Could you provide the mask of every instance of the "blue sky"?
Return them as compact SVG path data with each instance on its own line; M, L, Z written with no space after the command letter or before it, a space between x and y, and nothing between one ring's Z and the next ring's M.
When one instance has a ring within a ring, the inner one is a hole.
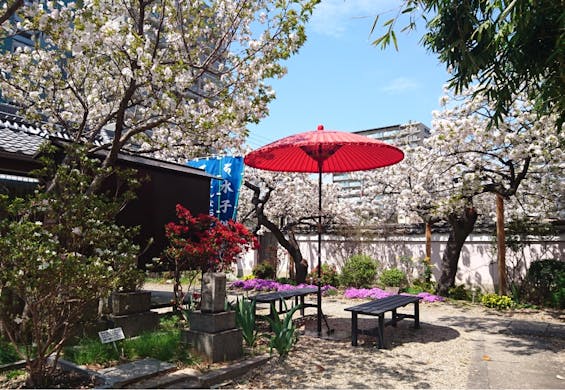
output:
M258 125L249 126L250 136L247 143L253 149L285 136L314 129L321 123L328 129L346 131L355 131L416 121L431 126L431 112L439 108L438 102L448 75L443 64L432 54L428 52L418 43L425 29L402 33L398 31L406 24L400 23L397 28L399 52L392 47L383 50L370 44L380 34L369 35L375 15L390 11L381 16L381 23L396 14L399 1L385 0L323 0L316 9L307 27L308 40L298 53L285 63L288 69L287 76L271 82L278 98L270 104L270 114Z

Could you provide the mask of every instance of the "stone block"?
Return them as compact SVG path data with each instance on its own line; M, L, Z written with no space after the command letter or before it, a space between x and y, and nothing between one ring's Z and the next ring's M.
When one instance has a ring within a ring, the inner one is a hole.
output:
M216 333L235 328L236 326L236 322L235 311L227 311L216 313L204 313L200 311L189 313L189 321L190 329L195 331L212 333Z
M238 359L243 356L243 341L242 334L240 329L233 329L215 333L209 333L190 330L181 330L181 341L191 346L199 353L212 362L228 361Z
M151 291L147 291L137 290L139 291L127 292L112 292L111 298L112 314L118 316L149 311L151 307Z
M115 315L109 315L110 328L114 328L121 327L126 338L136 336L144 332L152 331L158 328L159 322L158 313L150 311L119 316Z
M225 310L226 290L226 277L225 273L217 273L207 272L203 274L201 292L201 312L220 312Z

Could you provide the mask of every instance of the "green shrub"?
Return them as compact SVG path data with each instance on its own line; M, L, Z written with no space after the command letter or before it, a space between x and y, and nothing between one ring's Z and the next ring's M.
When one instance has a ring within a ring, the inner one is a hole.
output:
M20 358L15 349L11 344L4 340L5 339L0 338L0 365L2 365L15 362L19 360L20 360Z
M339 278L337 270L334 265L329 265L323 262L321 269L321 285L330 285L335 287L339 287ZM307 280L314 279L312 280L317 280L318 276L318 267L316 266L308 275Z
M267 279L274 280L276 277L276 271L272 264L271 264L267 262L263 262L258 264L253 268L252 273L256 278L263 279Z
M276 279L277 282L283 284L296 285L296 281L290 278L284 277L280 277Z
M448 297L452 299L459 300L471 301L472 299L472 292L463 285L457 285L457 286L449 288L448 293Z
M347 260L343 266L340 278L341 285L348 287L355 287L359 288L366 287L370 287L374 283L378 265L377 261L369 256L363 255L354 255Z
M436 286L435 282L431 281L432 280L428 281L420 279L417 279L412 282L412 286L411 287L415 290L419 290L419 292L425 292L434 293L436 290Z
M481 303L485 306L490 308L494 308L500 310L504 310L513 307L514 303L510 297L505 295L500 295L493 293L489 293L491 294L486 294L481 297Z
M565 262L553 259L532 262L526 274L522 288L521 298L530 303L541 305L550 306L561 309L565 308Z
M387 287L402 287L406 285L407 281L406 274L398 268L388 269L383 271L380 276L379 280L380 280L381 284Z

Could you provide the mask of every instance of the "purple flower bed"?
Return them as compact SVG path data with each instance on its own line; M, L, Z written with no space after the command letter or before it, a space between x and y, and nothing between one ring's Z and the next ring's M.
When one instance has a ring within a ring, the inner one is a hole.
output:
M247 280L238 280L231 283L231 287L238 288L248 291L285 291L294 289L307 287L316 288L316 285L308 284L300 284L295 286L288 284L282 284L272 280L256 279L251 279ZM344 297L350 299L364 299L368 298L373 299L380 299L393 295L379 288L373 288L369 289L363 288L347 288L344 294ZM428 302L440 302L445 301L443 297L431 294L426 292L423 292L416 295L423 298L423 301ZM322 292L333 291L338 290L329 284L321 287ZM407 296L412 294L403 294Z
M393 295L379 288L373 288L369 289L363 288L359 289L355 288L347 288L344 294L344 297L350 299L364 299L362 298L379 299L384 298ZM423 292L416 295L422 297L423 301L428 302L440 302L445 301L443 297L431 294L426 292ZM413 295L411 294L402 294L405 295Z
M240 288L247 291L253 290L256 291L286 291L299 288L303 288L308 287L315 288L318 286L309 284L300 284L295 286L290 284L282 284L272 280L256 279L251 279L247 280L238 280L231 283L231 287L236 288ZM330 285L326 285L321 287L322 292L329 290L336 290L336 288Z

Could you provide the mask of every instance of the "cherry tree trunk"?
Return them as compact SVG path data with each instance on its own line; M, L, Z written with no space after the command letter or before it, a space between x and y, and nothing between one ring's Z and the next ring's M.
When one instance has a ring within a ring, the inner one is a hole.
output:
M447 296L449 288L454 286L455 282L460 254L467 237L472 232L478 216L474 208L468 207L460 214L451 214L448 219L451 229L443 256L441 262L441 274L438 283L438 295Z

